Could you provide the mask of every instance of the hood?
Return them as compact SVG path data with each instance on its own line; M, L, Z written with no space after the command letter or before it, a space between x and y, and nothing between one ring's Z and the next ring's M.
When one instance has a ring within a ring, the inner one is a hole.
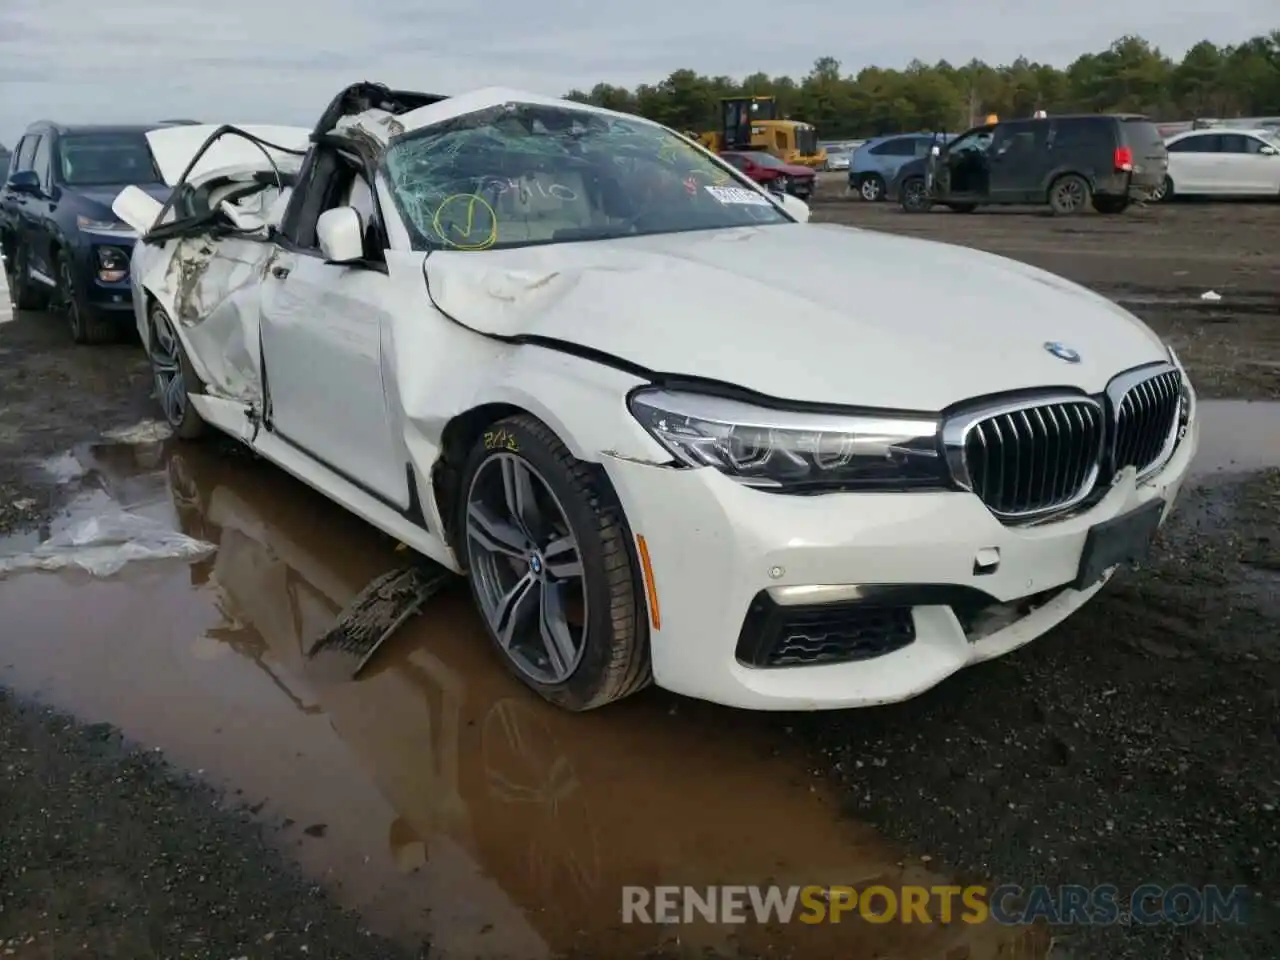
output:
M113 209L114 201L121 191L121 187L96 185L78 188L73 186L63 187L64 191L78 198L77 208L79 213L84 216L106 222L122 220L136 232L137 228L130 221L119 216ZM157 201L156 208L168 198L172 188L164 184L142 184L123 188L127 190L142 192ZM108 230L108 234L117 236L118 230Z
M209 141L222 125L197 124L160 128L148 131L145 136L164 182L174 187L194 157L203 150L200 161L187 177L195 183L206 173L228 168L269 169L271 165L264 155L263 149L251 141L233 134L224 135L210 145ZM276 125L247 124L236 126L237 130L289 150L305 150L309 146L310 130L302 127ZM271 158L280 164L288 154L268 148Z
M558 339L601 351L655 372L696 376L740 386L777 399L933 411L975 396L1032 387L1063 386L1098 393L1117 372L1168 356L1159 338L1125 310L1095 293L1036 268L969 248L830 225L792 224L480 252L434 252L424 259L433 301L455 319L478 331L505 336L525 334ZM1081 355L1080 363L1067 363L1046 351L1046 342L1061 342Z
M89 203L101 206L104 213L109 213L112 203L124 187L118 186L94 186L83 188L69 187L65 189L82 198ZM134 186L149 196L162 203L167 200L173 188L166 184L140 184Z
M815 171L811 168L805 166L792 164L783 164L779 169L788 176L795 177L806 177L811 178L815 176Z

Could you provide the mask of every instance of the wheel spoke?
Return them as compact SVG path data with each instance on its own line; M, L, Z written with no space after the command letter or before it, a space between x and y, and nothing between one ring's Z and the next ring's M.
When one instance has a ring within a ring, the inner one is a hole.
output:
M533 545L524 532L516 526L498 518L483 504L473 502L468 506L467 521L467 530L469 537L489 552L525 560Z
M181 375L175 375L165 383L161 398L161 404L167 418L171 424L176 425L181 423L185 410L186 401L184 379Z
M469 484L465 510L466 542L471 546L468 572L491 634L512 665L537 684L561 684L574 674L587 642L588 594L582 549L555 490L532 463L508 450L493 452L483 460Z
M537 606L537 589L538 581L529 573L519 579L499 600L495 608L493 619L495 631L503 648L510 649L512 640L517 628L526 622Z
M178 373L179 365L174 358L165 356L163 357L152 354L152 363L154 371L158 374L170 375Z
M582 577L584 572L576 541L571 534L566 534L552 540L543 551L543 557L548 575L556 580L563 580Z
M518 458L506 455L500 461L502 473L505 502L511 518L518 524L529 539L536 542L542 526L542 521L534 490L531 473Z
M577 652L565 614L561 592L563 585L544 580L541 585L540 620L540 632L547 655L557 678L562 679L567 676L576 658Z

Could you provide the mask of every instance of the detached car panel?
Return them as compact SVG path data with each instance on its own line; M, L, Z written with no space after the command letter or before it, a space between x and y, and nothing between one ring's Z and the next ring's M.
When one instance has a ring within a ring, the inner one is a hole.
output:
M638 117L500 88L446 98L361 83L339 93L312 131L230 127L150 136L162 168L187 171L163 205L134 187L120 192L113 209L143 234L131 261L135 309L166 417L183 439L222 430L433 561L466 576L498 657L530 688L568 710L593 709L654 682L692 696L753 709L821 709L882 703L918 694L959 668L1027 643L1087 601L1121 563L1137 558L1175 500L1196 444L1195 395L1178 362L1151 331L1119 306L1049 273L974 250L807 222L807 207L793 196L772 193L684 138Z

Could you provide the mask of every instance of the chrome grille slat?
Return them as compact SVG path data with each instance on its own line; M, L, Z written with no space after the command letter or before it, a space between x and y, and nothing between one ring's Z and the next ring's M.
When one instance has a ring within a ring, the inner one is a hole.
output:
M1091 398L1068 397L1030 401L994 411L966 423L957 453L967 485L995 513L1003 519L1025 519L1068 507L1086 497L1099 472L1102 456L1105 427L1102 406Z
M1113 470L1133 466L1141 476L1159 466L1172 447L1180 413L1181 391L1181 374L1175 369L1163 368L1129 386L1117 397L1112 397L1116 410Z
M993 513L1006 523L1034 522L1073 509L1125 467L1133 466L1142 478L1164 465L1175 450L1182 416L1183 388L1182 374L1174 365L1160 362L1131 370L1112 378L1104 396L1094 397L1067 391L1046 393L1023 400L991 401L952 413L943 425L943 443L951 473L960 486L976 494Z

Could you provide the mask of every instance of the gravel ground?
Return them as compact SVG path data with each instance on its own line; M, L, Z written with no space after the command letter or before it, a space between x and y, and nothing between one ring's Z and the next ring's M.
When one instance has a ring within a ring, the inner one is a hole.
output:
M1280 651L1280 470L1248 478L1225 480L1191 491L1171 521L1152 566L1114 582L1062 627L1011 656L965 671L914 702L853 714L797 717L793 735L818 745L814 764L843 786L848 815L976 880L1022 885L1112 884L1127 892L1143 884L1246 885L1254 892L1247 926L1082 927L1060 931L1055 958L1275 958L1280 933Z
M1012 883L1247 884L1256 892L1250 925L1242 927L1077 928L1060 931L1053 958L1272 958L1280 938L1280 746L1276 638L1280 633L1280 473L1221 479L1186 495L1155 565L1116 581L1067 625L1013 656L968 671L914 702L878 710L784 718L800 751L810 754L814 773L841 786L849 812L946 871ZM0 696L0 780L7 824L0 832L0 947L23 957L221 957L300 955L369 958L413 955L369 936L283 862L244 813L224 811L206 789L121 743L106 726L85 727L9 696ZM979 246L1044 266L1122 300L1176 344L1205 396L1280 398L1280 206L1178 206L1066 221L1030 214L904 216L888 206L820 198L814 217ZM37 468L39 460L149 413L147 368L136 345L76 349L48 316L20 315L0 329L0 532L40 526L53 506L50 482ZM1206 305L1197 298L1211 288L1224 298Z
M319 888L306 884L265 840L247 813L226 812L212 790L171 770L156 754L131 750L106 724L83 725L0 692L0 786L6 818L0 838L0 952L26 960L95 958L217 958L297 956L406 960L429 955L427 945L415 952L383 941L362 928L358 919L337 909Z

